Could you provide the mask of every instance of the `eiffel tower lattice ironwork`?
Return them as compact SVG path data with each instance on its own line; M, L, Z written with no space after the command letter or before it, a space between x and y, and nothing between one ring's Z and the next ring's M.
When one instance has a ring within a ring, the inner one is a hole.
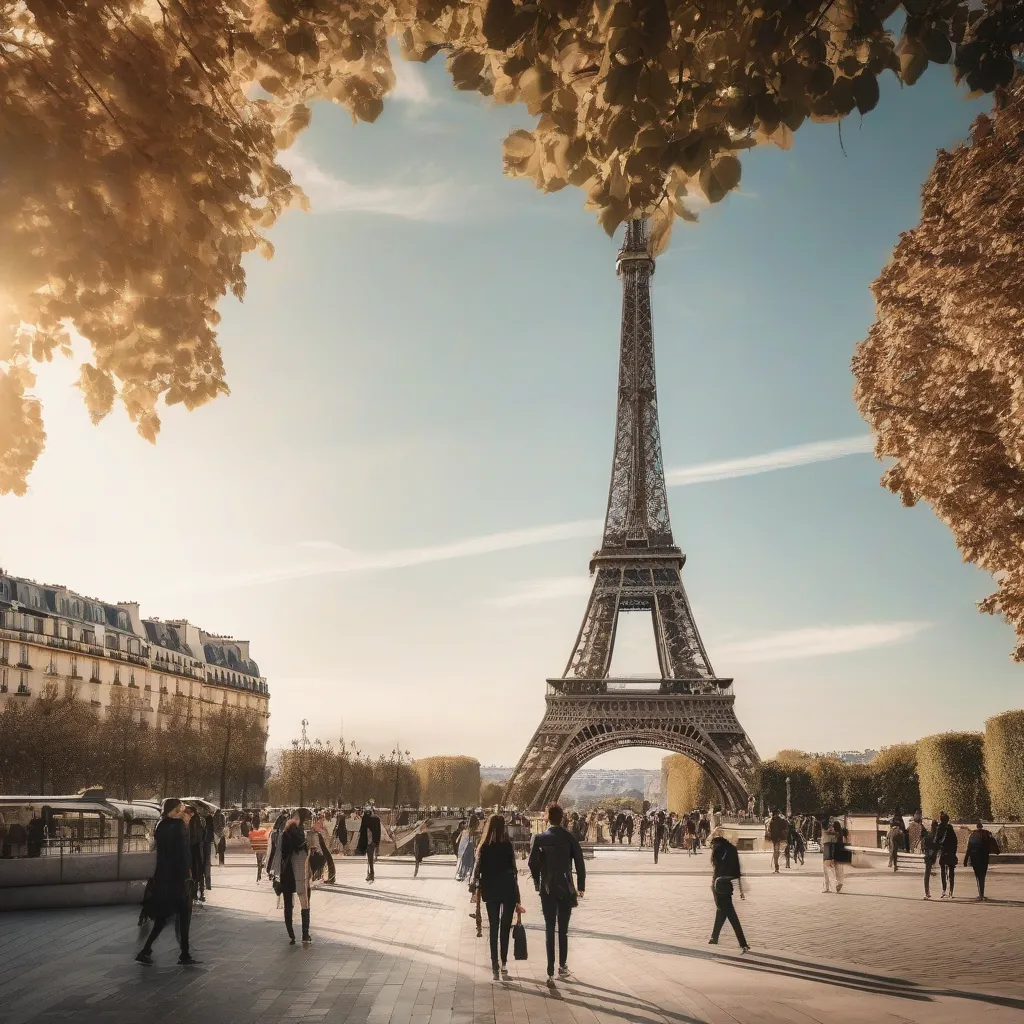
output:
M562 678L548 680L545 716L505 788L503 804L536 810L556 798L576 771L595 756L617 748L640 746L663 748L687 755L703 767L721 791L726 807L745 808L758 755L735 715L732 679L716 677L696 626L680 573L686 558L673 540L662 460L655 375L650 286L654 267L646 221L630 220L616 263L623 289L618 398L612 473L602 546L590 563L593 587L576 643ZM620 611L649 611L653 626L661 678L619 679L608 677Z

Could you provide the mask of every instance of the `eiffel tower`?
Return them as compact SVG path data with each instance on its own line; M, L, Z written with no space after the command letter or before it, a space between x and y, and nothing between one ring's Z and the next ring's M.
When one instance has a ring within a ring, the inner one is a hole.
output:
M503 805L535 810L556 799L575 772L594 757L617 748L643 746L668 749L689 756L706 770L721 792L725 807L745 808L758 755L734 713L733 679L716 677L698 631L680 574L686 559L672 536L661 450L656 391L650 289L654 267L646 221L631 220L617 256L617 270L623 285L618 401L612 472L602 546L589 563L594 583L581 628L562 678L548 679L545 716L505 788ZM619 679L608 677L620 611L647 611L651 614L661 678Z

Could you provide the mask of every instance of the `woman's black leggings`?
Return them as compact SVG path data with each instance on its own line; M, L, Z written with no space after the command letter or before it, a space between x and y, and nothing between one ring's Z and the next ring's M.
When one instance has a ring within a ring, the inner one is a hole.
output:
M510 935L516 904L514 900L506 901L498 900L486 900L486 906L489 925L489 943L492 966L499 963L499 939L500 937L500 964L507 964Z
M954 889L955 869L954 865L948 865L940 863L940 873L943 892L947 891L947 872L948 874L948 892L952 897Z

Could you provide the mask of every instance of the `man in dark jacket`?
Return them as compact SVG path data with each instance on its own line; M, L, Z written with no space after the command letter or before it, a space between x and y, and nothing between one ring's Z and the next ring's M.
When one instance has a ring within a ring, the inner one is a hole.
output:
M586 870L581 848L577 839L562 826L564 811L558 804L551 804L547 809L548 830L533 837L528 863L535 887L539 893L545 921L548 983L554 984L555 934L557 924L559 960L559 978L568 978L570 973L567 964L569 919L578 895L584 895ZM575 864L577 884L573 884L572 869Z
M413 850L415 863L414 872L414 877L417 877L422 860L430 855L430 838L427 833L429 822L425 821L420 824L418 831L413 840Z
M176 915L179 921L180 965L192 965L200 963L191 957L189 950L189 927L191 914L190 885L189 880L192 874L192 861L181 801L175 798L164 799L161 818L154 833L156 845L156 866L145 897L144 908L147 916L153 919L153 926L143 948L135 958L140 964L151 965L153 943L163 929L168 919Z
M964 860L964 866L972 866L975 875L978 889L978 900L983 902L986 898L985 893L985 883L991 852L998 852L998 845L989 831L984 828L983 823L979 821L968 839Z

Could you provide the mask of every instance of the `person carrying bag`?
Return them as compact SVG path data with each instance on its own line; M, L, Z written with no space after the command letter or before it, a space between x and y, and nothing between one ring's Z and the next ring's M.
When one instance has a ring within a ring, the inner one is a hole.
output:
M545 920L548 985L554 984L555 936L557 927L560 978L570 978L570 972L567 963L569 918L585 890L586 867L578 840L562 826L564 811L558 804L551 804L547 809L548 830L533 837L528 863L535 887L539 893ZM572 870L575 865L577 884L573 883Z
M473 875L478 890L479 900L486 906L489 925L489 940L493 979L509 980L507 961L513 914L521 916L524 911L521 902L514 848L507 835L504 816L494 813L487 819L478 850ZM500 966L499 961L499 939L500 943Z

